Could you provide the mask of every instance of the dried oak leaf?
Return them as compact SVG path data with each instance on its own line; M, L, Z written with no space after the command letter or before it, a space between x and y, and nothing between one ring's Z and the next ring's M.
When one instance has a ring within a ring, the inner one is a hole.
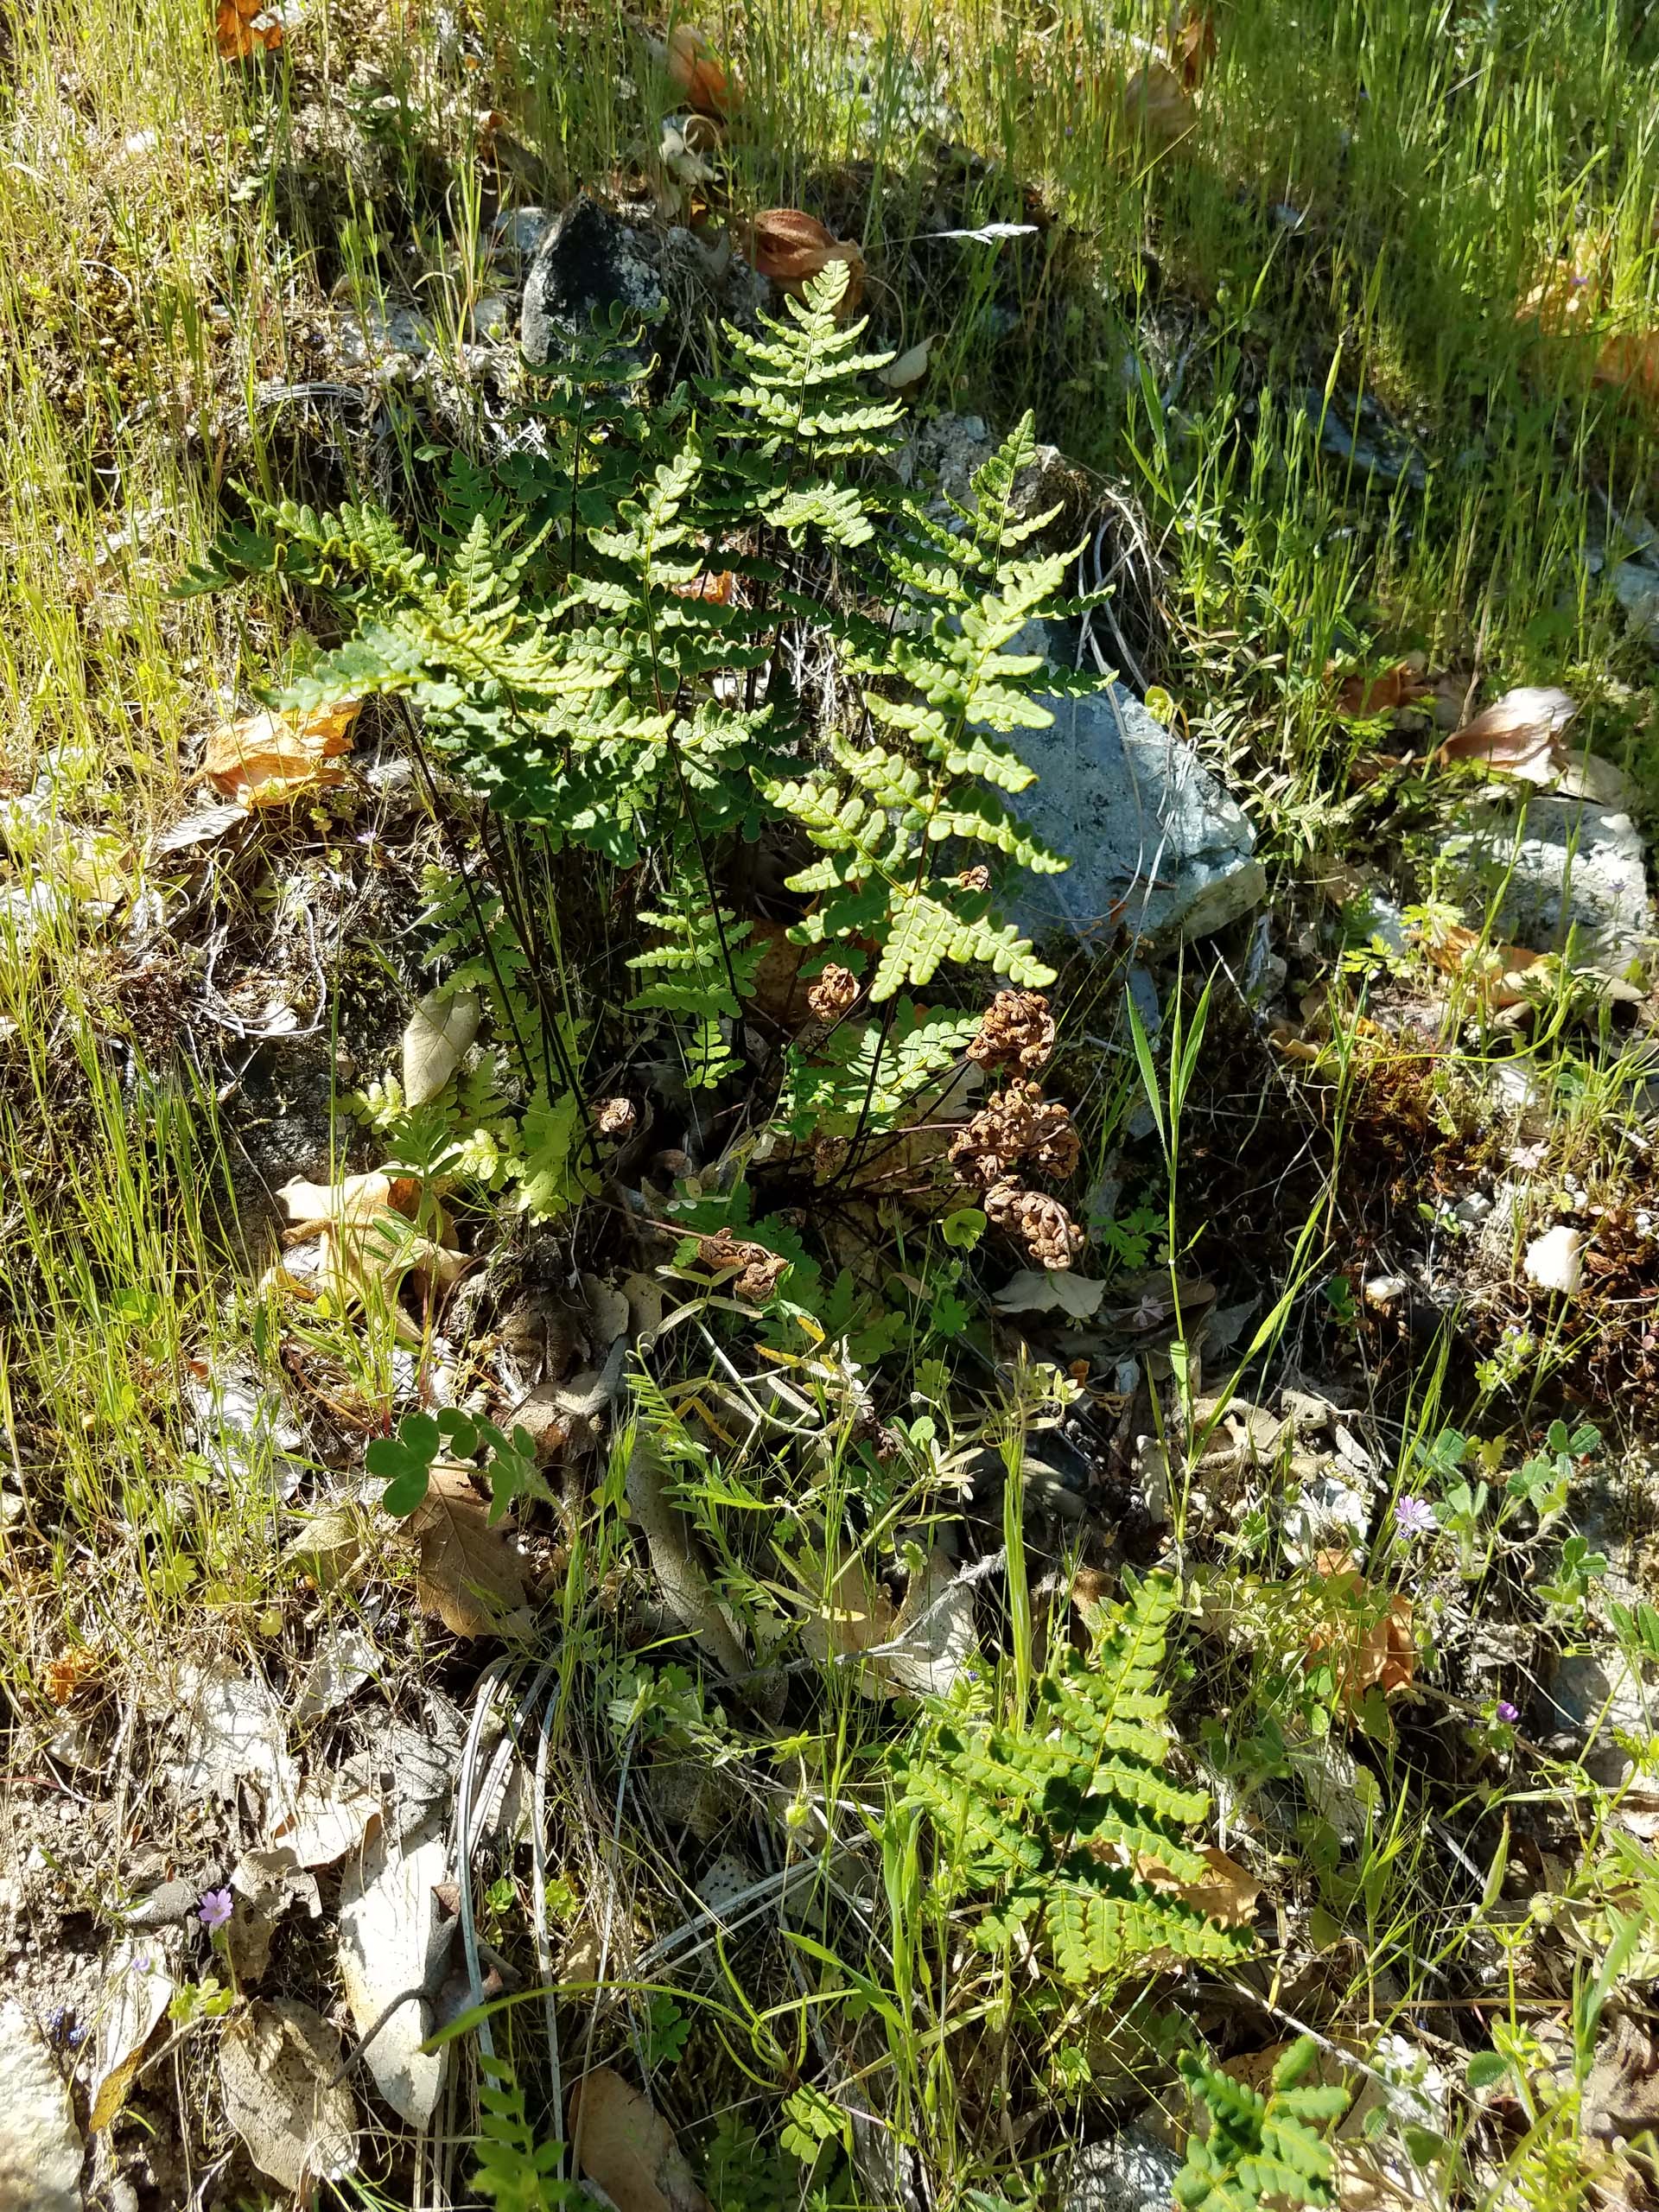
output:
M848 969L833 963L826 965L807 990L808 1008L817 1020L827 1022L838 1020L850 1010L859 996L858 979Z
M800 210L772 208L756 215L750 230L747 256L755 270L786 292L798 296L810 279L836 260L846 264L849 274L840 312L851 313L862 296L865 267L861 249L855 242L838 240L824 225Z
M582 2175L601 2188L618 2212L708 2212L708 2203L667 2124L643 2095L612 2069L601 2067L586 2075L570 2093L568 2111L569 2137Z
M1167 149L1192 133L1198 124L1197 104L1175 68L1156 55L1131 74L1125 86L1121 107L1126 126L1156 147Z
M352 2091L335 2077L342 2056L338 2036L312 2007L293 1999L257 1999L238 2018L227 2024L219 2044L219 2076L226 2118L244 2143L258 2170L292 2192L306 2192L315 2181L337 2179L355 2169L358 2160L356 2113Z
M1217 1846L1202 1847L1206 1870L1203 1878L1185 1882L1176 1876L1153 1853L1139 1853L1135 1861L1137 1873L1153 1888L1177 1896L1224 1928L1239 1929L1251 1925L1262 1885L1246 1869Z
M1566 755L1558 740L1579 710L1576 700L1556 687L1523 686L1503 694L1442 743L1434 758L1441 764L1459 760L1476 760L1489 767L1535 782L1548 782L1565 763Z
M1357 1711L1371 1688L1380 1688L1385 1696L1414 1680L1416 1649L1413 1630L1414 1608L1404 1594L1391 1594L1380 1611L1370 1587L1344 1553L1321 1552L1316 1558L1319 1623L1309 1633L1306 1646L1310 1658L1327 1655L1334 1667L1339 1700L1349 1711Z
M984 1016L979 1032L967 1048L967 1057L986 1070L1004 1066L1014 1071L1031 1074L1046 1064L1053 1052L1056 1032L1047 998L1039 993L1012 988L998 992Z
M264 6L264 0L219 0L215 18L215 44L219 59L228 61L246 60L256 53L277 50L283 44L284 30L281 19Z
M721 1274L734 1268L740 1270L732 1287L738 1296L757 1305L770 1299L789 1263L786 1258L754 1242L734 1238L728 1226L700 1239L696 1253L700 1264Z
M1491 942L1465 925L1452 924L1423 938L1423 947L1430 961L1445 973L1472 983L1489 1009L1498 1010L1526 1003L1531 995L1527 987L1526 971L1540 963L1547 956L1518 946Z
M741 105L744 95L742 81L736 71L725 68L707 36L691 24L679 23L669 35L664 62L670 79L691 107L705 114L724 118Z
M357 697L308 714L266 712L219 727L208 738L204 754L204 775L221 794L250 810L286 802L301 791L342 783L346 773L334 761L352 748L351 728L363 702Z
M504 1526L489 1526L489 1505L473 1485L470 1471L461 1465L434 1466L424 1500L402 1524L402 1535L418 1542L417 1599L423 1611L438 1618L457 1636L470 1638L517 1628L526 1605L525 1567Z
M1045 1100L1038 1083L1017 1082L993 1097L952 1139L949 1154L960 1180L986 1187L1004 1180L1014 1165L1028 1160L1044 1173L1062 1179L1076 1169L1081 1146L1067 1108L1062 1102Z
M1051 1197L1023 1190L1018 1184L1005 1180L987 1191L983 1207L989 1221L1023 1244L1030 1257L1039 1265L1061 1271L1071 1267L1084 1240L1062 1204Z

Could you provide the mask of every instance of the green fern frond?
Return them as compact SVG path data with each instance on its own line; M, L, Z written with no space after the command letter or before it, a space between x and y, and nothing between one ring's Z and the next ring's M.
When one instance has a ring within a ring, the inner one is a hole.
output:
M473 2187L499 2212L553 2212L586 2201L575 2184L556 2177L564 2146L556 2142L537 2143L528 2120L524 2094L510 2066L498 2057L481 2052L477 2060L484 2079L479 2091L480 2126L474 2145L477 2164L473 2175Z
M1087 1662L1074 1661L1039 1681L1032 1719L1015 1726L944 1719L929 1754L905 1763L906 1801L926 1813L938 1841L942 1878L957 1888L991 1894L995 1903L976 1931L980 1942L997 1947L1039 1906L1041 1937L1058 1974L1069 1982L1112 1982L1173 1960L1232 1961L1249 1948L1249 1933L1224 1927L1179 1892L1179 1884L1198 1882L1207 1865L1185 1836L1209 1812L1208 1796L1170 1779L1164 1696L1156 1687L1179 1595L1169 1578L1153 1576L1135 1586Z
M1196 2054L1185 2054L1178 2063L1183 2077L1209 2120L1207 2134L1195 2127L1189 2137L1185 2164L1174 2184L1174 2201L1180 2212L1264 2212L1265 2206L1325 2207L1334 2202L1335 2155L1319 2127L1341 2117L1350 2095L1340 2085L1302 2085L1319 2050L1312 2037L1303 2037L1286 2051L1274 2068L1266 2093L1225 2074Z
M818 1135L848 1136L859 1123L877 1133L892 1128L907 1116L923 1112L938 1097L946 1072L957 1064L980 1025L978 1014L919 1013L909 999L900 999L884 1039L881 1024L844 1021L818 1045L790 1047L779 1108L779 1121L787 1134L800 1141Z

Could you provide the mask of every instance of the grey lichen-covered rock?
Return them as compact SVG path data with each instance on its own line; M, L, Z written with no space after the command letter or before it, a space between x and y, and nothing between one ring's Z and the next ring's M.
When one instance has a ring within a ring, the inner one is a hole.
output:
M1008 901L1010 918L1036 940L1062 931L1103 944L1122 929L1135 938L1156 942L1208 935L1250 911L1266 893L1265 871L1255 856L1255 831L1238 805L1200 760L1192 747L1159 723L1126 688L1118 683L1079 699L1043 698L1055 719L1048 728L1014 732L1012 741L1039 779L1012 802L1041 841L1071 860L1065 874L1023 878ZM1039 622L1008 645L1008 652L1044 652L1057 666L1073 664L1065 631Z
M1492 908L1496 934L1538 952L1572 949L1581 960L1618 974L1634 962L1653 959L1656 918L1648 887L1643 843L1629 814L1585 798L1534 793L1512 801L1506 796L1467 810L1463 823L1468 842L1462 854L1450 855L1452 868L1472 899Z
M1619 1785L1632 1764L1616 1739L1618 1733L1643 1741L1659 1730L1659 1694L1649 1689L1627 1660L1614 1651L1603 1656L1580 1652L1560 1658L1548 1686L1535 1700L1535 1723L1543 1732L1592 1739L1582 1763L1592 1778L1611 1788Z
M79 2184L84 2151L68 2088L48 2045L21 2006L9 2001L0 2011L0 2206L30 2212L79 2212L84 2202Z
M555 359L576 339L592 334L595 315L602 321L618 307L635 316L652 316L665 304L651 242L598 201L585 194L560 213L542 238L526 283L521 314L521 343L527 359L540 365Z
M1063 2212L1167 2212L1182 2160L1166 2145L1140 2127L1130 2125L1101 2142L1083 2147L1072 2160L1067 2178Z

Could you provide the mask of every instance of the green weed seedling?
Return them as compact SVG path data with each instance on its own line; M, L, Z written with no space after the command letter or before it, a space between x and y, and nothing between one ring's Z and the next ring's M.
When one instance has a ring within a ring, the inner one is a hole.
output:
M426 1497L432 1468L441 1455L467 1461L486 1449L491 1456L483 1469L491 1491L490 1522L498 1522L519 1495L546 1498L550 1494L537 1471L534 1440L522 1427L510 1436L488 1421L449 1407L433 1415L417 1410L404 1414L393 1435L372 1440L364 1459L369 1472L387 1483L382 1502L388 1513L403 1519L416 1510Z

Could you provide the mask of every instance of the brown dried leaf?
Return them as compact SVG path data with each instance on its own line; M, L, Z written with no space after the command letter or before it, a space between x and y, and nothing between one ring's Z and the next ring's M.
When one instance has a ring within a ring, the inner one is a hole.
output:
M1125 86L1121 109L1127 128L1160 149L1170 149L1197 129L1198 105L1174 68L1156 55L1132 73Z
M898 1615L885 1589L867 1575L861 1554L854 1553L837 1567L827 1584L813 1590L811 1600L815 1609L802 1625L802 1643L806 1653L821 1662L855 1656L892 1641Z
M687 22L676 25L667 41L665 64L670 79L690 106L703 114L723 118L732 114L743 104L744 90L740 74L723 67L706 35Z
M504 1526L489 1526L487 1502L474 1488L467 1468L440 1465L432 1469L425 1500L403 1524L403 1533L418 1542L417 1599L424 1611L439 1618L456 1635L467 1638L497 1634L515 1626L526 1602L525 1568Z
M1539 783L1549 780L1564 764L1567 755L1559 742L1560 735L1578 712L1577 702L1565 691L1554 687L1524 686L1505 693L1442 743L1434 757L1441 765L1458 760L1477 760L1488 767Z
M302 791L343 783L346 772L333 762L352 749L351 728L363 702L356 697L308 714L264 712L219 728L208 738L204 755L204 774L216 789L249 810L284 803Z
M1211 1846L1201 1850L1208 1872L1199 1881L1179 1880L1154 1854L1141 1853L1136 1858L1136 1872L1153 1887L1175 1895L1226 1929L1239 1929L1251 1925L1262 1885L1242 1866L1217 1847Z
M1526 1003L1530 995L1526 987L1525 974L1547 957L1516 945L1490 942L1466 926L1453 924L1424 940L1424 949L1429 960L1444 972L1472 983L1490 1009L1499 1010Z
M86 1683L96 1679L103 1668L103 1657L99 1651L83 1646L72 1648L46 1663L41 1671L41 1687L53 1706L67 1706Z
M1182 85L1189 92L1196 91L1218 54L1218 41L1213 17L1207 9L1190 0L1172 39L1173 63Z
M291 1224L285 1241L290 1243L318 1234L327 1228L353 1224L366 1225L388 1211L411 1220L418 1210L421 1185L417 1177L375 1171L346 1177L337 1183L324 1185L296 1177L276 1193Z
M111 1954L106 1965L105 1993L99 2010L92 2079L89 2093L91 2131L96 2133L110 2127L121 2109L140 2063L144 2046L166 2012L175 1991L169 1952L155 1940L140 1939L118 1945Z
M219 2075L226 2116L260 2171L296 2194L314 2181L336 2179L354 2170L358 2160L356 2112L350 2088L332 2080L343 2056L338 2037L312 2007L290 1998L253 2001L244 2014L226 2024L219 2045Z
M1412 703L1429 688L1422 675L1403 660L1391 669L1376 677L1351 676L1342 683L1338 695L1337 711L1340 717L1356 720L1369 719Z
M846 262L849 276L840 308L844 315L855 309L862 296L865 265L861 250L855 242L837 240L823 223L798 209L770 209L757 215L751 228L747 256L755 270L785 291L798 296L807 283L834 261Z
M569 2127L581 2173L602 2189L620 2212L708 2212L708 2204L667 2125L643 2095L611 2069L601 2067L575 2087L569 2100Z
M1376 1609L1375 1595L1345 1553L1322 1552L1316 1558L1320 1623L1309 1633L1306 1647L1310 1658L1328 1653L1336 1670L1338 1699L1351 1711L1357 1711L1370 1689L1378 1687L1385 1695L1409 1685L1415 1676L1416 1649L1413 1630L1414 1608L1403 1594L1392 1594L1381 1611Z

